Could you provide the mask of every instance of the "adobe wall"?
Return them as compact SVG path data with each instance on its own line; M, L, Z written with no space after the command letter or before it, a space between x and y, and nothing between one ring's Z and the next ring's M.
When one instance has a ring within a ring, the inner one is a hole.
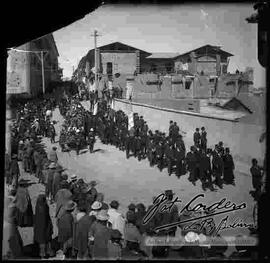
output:
M157 129L168 133L169 121L171 120L176 121L181 129L186 133L184 140L188 149L193 143L193 135L195 128L204 126L208 134L208 147L212 147L220 141L224 142L225 147L230 147L231 152L234 157L235 161L247 164L249 166L252 158L257 158L260 164L262 164L265 150L265 144L259 143L259 139L264 129L262 126L236 122L209 117L205 117L197 116L200 114L186 113L180 112L173 110L169 110L159 109L152 106L133 103L132 107L134 112L138 112L139 115L142 115L147 122L150 129L155 130ZM120 109L128 113L128 104L122 101L117 100L115 103L115 111Z

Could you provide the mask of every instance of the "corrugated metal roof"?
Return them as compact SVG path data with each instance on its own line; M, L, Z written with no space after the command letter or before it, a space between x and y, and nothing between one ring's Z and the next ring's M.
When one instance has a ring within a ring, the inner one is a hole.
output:
M178 53L151 53L153 54L145 58L151 59L149 58L154 59L163 59L161 58L167 59L174 58L180 54Z

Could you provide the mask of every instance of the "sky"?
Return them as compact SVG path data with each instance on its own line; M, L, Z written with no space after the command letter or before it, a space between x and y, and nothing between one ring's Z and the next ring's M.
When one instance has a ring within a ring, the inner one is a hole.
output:
M207 44L221 46L222 49L235 55L230 60L228 71L233 73L237 69L243 72L247 66L254 68L254 86L257 87L265 86L265 69L261 67L257 59L257 24L249 24L245 19L255 12L251 3L238 4L184 4L163 6L155 5L103 5L83 18L53 33L59 53L59 63L63 70L64 77L71 77L73 70L73 66L75 70L81 58L86 55L88 51L94 48L94 39L92 35L95 29L101 35L97 39L97 47L118 41L148 52L172 52L183 53Z

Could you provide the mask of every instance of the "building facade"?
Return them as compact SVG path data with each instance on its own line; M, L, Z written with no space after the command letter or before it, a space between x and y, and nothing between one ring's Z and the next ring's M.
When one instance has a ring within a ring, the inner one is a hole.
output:
M10 51L8 59L7 80L7 92L13 88L15 94L24 94L23 96L29 97L34 97L38 95L43 93L43 72L44 74L44 87L45 91L52 81L60 81L62 76L62 69L58 65L58 60L59 54L52 34L49 34L43 37L32 41L20 46L15 49ZM44 73L42 70L42 58L41 53L43 50L43 57Z
M229 57L234 56L227 52L222 50L221 47L217 46L206 45L199 48L190 51L185 53L178 56L174 59L175 63L175 68L181 70L186 70L193 74L209 75L218 76L222 75L227 73L227 70L229 62Z

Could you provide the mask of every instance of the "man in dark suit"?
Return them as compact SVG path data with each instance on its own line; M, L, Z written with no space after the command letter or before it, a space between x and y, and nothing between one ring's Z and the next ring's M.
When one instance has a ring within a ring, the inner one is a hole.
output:
M201 127L201 143L200 147L202 151L203 149L206 153L207 145L207 137L206 139L207 135L207 132L206 132L204 127Z
M210 158L211 154L211 149L207 149L207 153L203 152L201 157L200 164L200 176L202 183L202 188L205 192L207 187L212 191L214 191L214 189L212 181L212 177L211 160Z
M214 155L212 160L213 174L215 178L215 183L221 190L223 187L222 178L224 167L222 156L222 154L220 151L219 153Z
M193 135L193 139L195 147L198 147L196 148L200 147L200 144L201 136L199 132L199 128L196 128L195 133Z

